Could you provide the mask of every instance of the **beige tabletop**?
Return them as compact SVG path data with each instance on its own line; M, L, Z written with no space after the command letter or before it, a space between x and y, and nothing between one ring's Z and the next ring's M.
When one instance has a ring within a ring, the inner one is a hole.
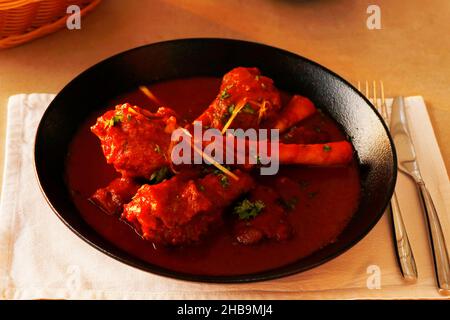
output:
M203 0L105 0L95 11L82 19L81 30L64 30L16 48L0 51L0 163L2 167L5 131L6 105L9 96L19 93L43 92L56 93L70 80L88 67L111 55L136 46L169 39L192 37L221 37L242 39L260 42L286 49L307 57L331 69L353 83L359 80L384 80L387 96L402 95L422 95L426 101L437 139L448 171L450 170L450 146L447 142L450 136L450 29L450 1L444 0L376 1L381 9L382 30L370 30L366 27L367 7L375 1L363 0L232 0L223 1Z

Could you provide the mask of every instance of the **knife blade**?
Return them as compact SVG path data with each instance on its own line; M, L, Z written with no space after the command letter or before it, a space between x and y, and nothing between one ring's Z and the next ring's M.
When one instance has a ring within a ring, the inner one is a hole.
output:
M392 106L390 130L396 149L399 169L414 179L418 183L423 180L420 173L419 167L416 160L416 152L410 136L407 124L404 101L404 97L395 98Z
M409 133L405 108L404 97L398 97L394 99L392 107L390 128L392 137L396 148L399 170L405 173L414 180L418 188L423 211L424 211L430 237L430 242L434 260L434 264L437 281L440 293L446 295L450 295L450 261L439 217L432 198L421 175L413 142Z

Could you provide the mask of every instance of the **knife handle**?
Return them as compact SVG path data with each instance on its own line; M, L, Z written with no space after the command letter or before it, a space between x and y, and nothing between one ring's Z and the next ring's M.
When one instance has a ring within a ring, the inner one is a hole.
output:
M424 211L426 215L428 228L431 240L431 244L435 266L435 270L440 293L444 295L450 295L450 262L441 225L438 217L436 209L431 196L424 182L419 182L418 184L422 203L424 208Z
M394 191L388 210L391 209L391 214L394 232L395 245L399 264L400 264L401 271L404 279L410 282L416 282L418 275L415 259L413 253L406 230L402 217L401 212L395 191Z

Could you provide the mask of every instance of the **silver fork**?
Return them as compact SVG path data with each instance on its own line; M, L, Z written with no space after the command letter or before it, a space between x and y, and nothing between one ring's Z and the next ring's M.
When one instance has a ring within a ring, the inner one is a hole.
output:
M395 190L394 192L389 205L386 211L391 216L394 231L394 235L396 246L396 252L402 275L404 279L410 282L416 282L418 275L416 264L403 219ZM376 81L372 81L372 95L371 95L368 81L365 81L365 92L363 92L368 99L373 102L373 104L381 115L387 127L389 127L390 117L386 107L384 91L384 85L382 81L379 82L380 86L380 100L377 99L377 85ZM361 84L358 80L358 89L361 93Z

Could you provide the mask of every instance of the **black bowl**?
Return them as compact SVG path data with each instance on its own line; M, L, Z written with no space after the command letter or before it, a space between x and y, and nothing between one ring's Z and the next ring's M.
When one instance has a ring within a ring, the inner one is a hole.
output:
M396 179L396 157L392 140L381 118L369 101L347 82L331 71L307 59L289 52L265 45L242 41L222 39L182 39L144 46L116 55L97 64L76 77L57 95L44 114L38 128L35 144L35 167L42 190L49 204L62 221L81 238L104 253L122 262L153 273L186 280L214 282L244 282L270 279L297 273L319 265L341 254L362 239L380 219L391 197ZM265 272L235 276L203 276L177 272L153 265L134 257L105 240L83 220L72 200L64 179L66 157L71 140L80 124L95 110L103 107L107 101L144 83L195 76L221 76L235 66L256 66L266 75L273 78L279 88L307 96L319 107L325 110L336 120L351 139L359 160L361 176L362 194L358 210L337 241L294 263Z

